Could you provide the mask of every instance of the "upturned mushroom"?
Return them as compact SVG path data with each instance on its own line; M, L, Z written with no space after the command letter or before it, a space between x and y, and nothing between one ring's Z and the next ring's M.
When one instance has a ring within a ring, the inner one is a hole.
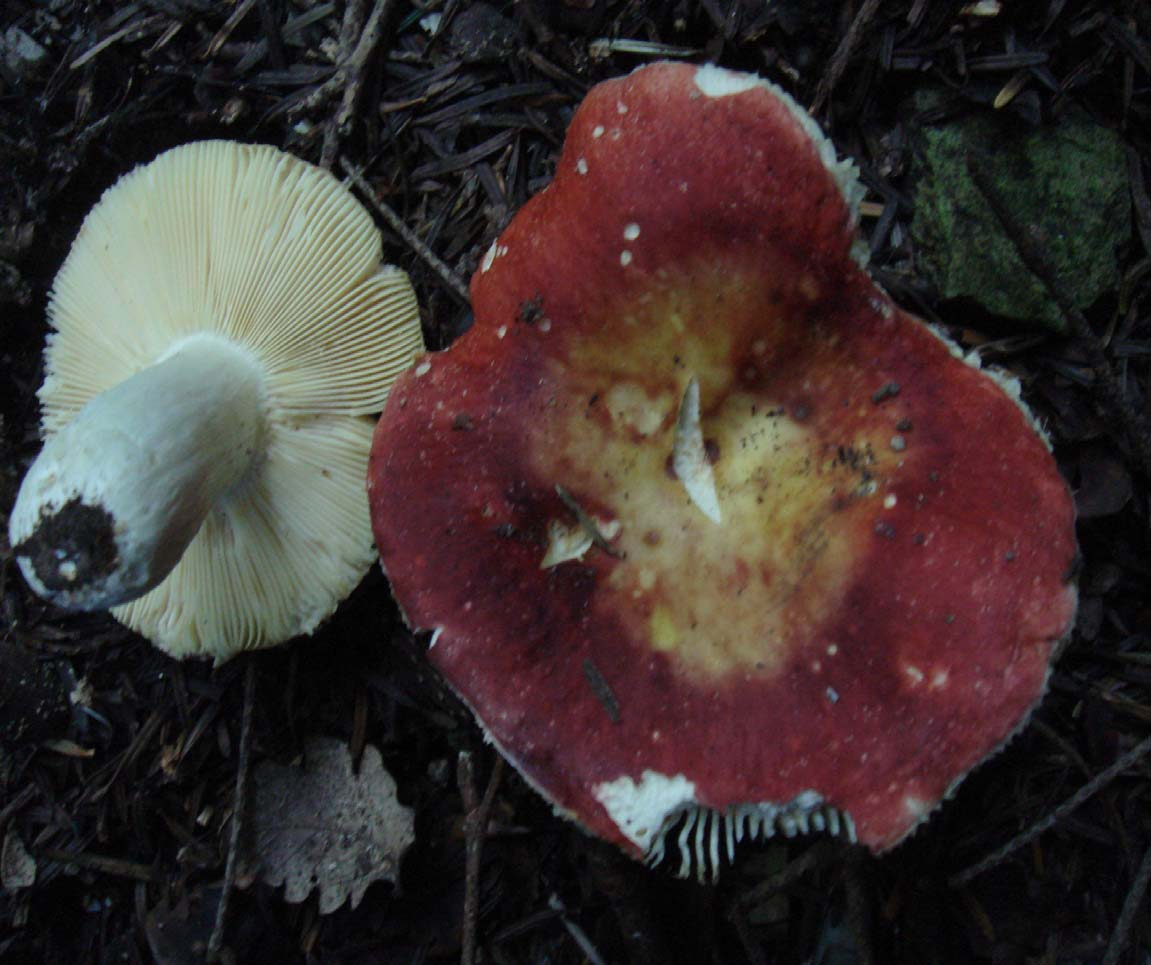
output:
M89 213L54 284L47 312L51 325L40 397L46 443L23 482L9 521L10 541L22 571L35 592L67 608L105 609L173 655L227 658L240 650L270 645L312 630L358 582L375 557L363 480L374 422L394 378L422 347L417 306L406 274L381 262L381 239L368 214L332 175L272 147L211 140L177 147L120 179Z
M1070 628L1076 608L1074 506L1042 434L1009 375L987 372L941 334L897 307L861 267L855 228L860 191L851 168L790 97L763 79L707 66L656 64L593 88L571 122L554 181L523 208L487 253L471 285L476 324L446 352L426 356L397 382L377 431L370 469L370 499L383 566L409 623L432 632L430 659L471 707L496 746L560 812L638 857L680 851L679 872L713 873L742 837L830 829L880 852L900 842L982 761L1021 728L1045 690L1050 661Z

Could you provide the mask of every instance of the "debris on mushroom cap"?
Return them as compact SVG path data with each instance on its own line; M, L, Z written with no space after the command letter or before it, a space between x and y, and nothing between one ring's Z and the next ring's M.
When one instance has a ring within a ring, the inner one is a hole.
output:
M471 282L476 325L455 344L398 381L376 433L368 484L378 546L397 599L412 626L436 630L430 658L477 714L491 739L559 810L637 856L682 851L681 873L714 869L744 836L829 830L883 851L912 831L972 768L1020 728L1044 690L1050 660L1075 613L1073 503L1041 434L1016 397L880 292L853 256L856 190L812 122L768 82L712 67L658 64L593 88L573 119L553 183L517 214ZM552 567L541 567L553 525L575 525L575 505L588 518L612 522L614 537Z
M36 592L66 607L112 610L117 618L175 656L204 655L221 661L244 649L267 646L313 629L361 579L374 557L364 480L374 420L393 380L422 348L417 305L405 273L381 263L381 239L369 215L331 174L271 147L210 140L177 147L120 179L90 212L52 288L45 382L40 390L46 444L23 483L10 518L10 539L22 570Z

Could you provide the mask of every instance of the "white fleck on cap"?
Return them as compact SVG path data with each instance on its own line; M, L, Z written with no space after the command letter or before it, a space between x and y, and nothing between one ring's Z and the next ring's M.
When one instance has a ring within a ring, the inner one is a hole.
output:
M174 656L209 656L218 661L313 630L355 586L375 558L364 482L373 426L393 380L422 349L417 303L405 273L382 264L381 240L370 216L331 174L271 147L210 140L177 147L120 179L90 212L52 288L45 382L40 390L46 445L25 479L9 522L14 553L34 590L62 605L86 609L113 607L114 616Z

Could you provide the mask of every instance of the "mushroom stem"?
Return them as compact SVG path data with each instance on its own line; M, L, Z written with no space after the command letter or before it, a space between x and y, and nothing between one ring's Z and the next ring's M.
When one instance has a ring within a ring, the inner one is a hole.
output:
M185 338L158 361L92 399L67 426L49 439L26 475L9 520L10 540L22 571L35 592L64 607L87 610L103 609L134 600L159 584L174 567L212 509L242 483L262 453L265 421L263 370L248 352L222 336L204 333Z

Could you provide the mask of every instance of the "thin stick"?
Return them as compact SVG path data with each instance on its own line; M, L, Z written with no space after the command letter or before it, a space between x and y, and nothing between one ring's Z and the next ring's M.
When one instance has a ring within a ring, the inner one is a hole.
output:
M357 38L363 30L366 0L347 0L338 41L335 63L339 66L350 62ZM329 118L324 128L320 165L326 169L330 170L338 149L340 132L337 128L337 123L334 116Z
M362 82L365 65L379 44L385 17L392 0L377 0L349 60L348 66L349 78L344 90L341 108L336 116L338 127L343 128L349 123Z
M227 858L223 884L213 929L207 948L206 961L210 963L218 960L222 949L231 895L235 886L236 871L244 813L247 799L247 789L250 767L252 721L256 682L255 657L248 653L245 671L245 681L238 768L234 797Z
M819 839L781 869L744 892L738 900L743 907L749 909L768 900L776 894L787 889L816 869L828 864L833 860L837 860L842 851L837 842L832 839Z
M1151 846L1145 851L1142 861L1130 888L1109 943L1102 965L1118 965L1120 958L1128 943L1132 926L1145 896L1151 876Z
M861 965L873 965L875 960L872 950L871 909L863 873L864 851L858 847L849 852L845 867L846 912L847 924L854 939L855 949L854 960Z
M1129 767L1138 762L1151 751L1151 737L1147 737L1104 770L1051 812L1001 847L973 865L951 877L948 883L953 887L962 886L987 870L999 864L1017 850L1023 847L1075 810Z
M36 785L28 784L0 810L0 831L5 826L10 818L33 800L39 790Z
M201 59L210 59L216 55L235 30L255 6L257 0L242 0L213 37L205 49Z
M558 913L561 921L570 936L579 948L589 965L606 965L606 961L600 953L585 930L568 915L564 904L557 893L553 893L549 898L548 904L550 908Z
M158 876L151 866L122 859L82 852L72 852L62 849L44 847L33 849L34 856L67 865L71 865L118 877L122 877L147 882L158 880Z
M358 0L347 7L345 11L345 17L341 30L340 43L336 58L336 69L330 77L316 87L306 96L293 105L290 112L294 117L314 109L327 101L338 91L342 90L346 82L349 66L355 53L354 46L348 53L348 47L344 45L354 34L354 22L362 6L362 0Z
M818 86L810 111L813 116L820 111L838 83L846 69L867 28L878 10L880 4L879 0L865 0L857 13L848 30L838 45Z
M292 107L291 114L297 116L318 107L341 91L343 95L342 106L327 126L320 165L328 169L334 163L338 149L338 133L350 120L362 81L363 69L379 43L383 22L394 0L377 0L354 46L349 49L351 38L355 36L362 14L363 0L358 0L347 7L341 29L335 73Z
M258 0L261 26L263 32L267 42L267 47L273 66L278 69L284 69L287 64L287 59L285 45L277 12L272 6L271 0Z
M502 777L504 763L503 758L497 755L482 801L477 801L474 779L474 764L471 752L460 752L457 767L457 778L465 809L466 860L465 869L465 891L462 933L461 965L473 965L475 959L479 901L481 861L486 832L496 793Z
M393 0L377 0L350 56L342 67L344 76L341 106L326 128L319 166L330 169L338 153L340 136L346 133L351 121L363 82L366 66L379 44L385 16Z
M370 201L377 212L403 241L416 252L441 279L452 293L466 306L470 301L466 285L451 268L434 254L404 222L385 204L379 198L363 177L361 170L353 165L345 158L340 158L340 168L356 188Z
M974 155L967 155L966 164L971 178L1015 248L1022 262L1040 281L1057 304L1072 334L1081 340L1094 373L1101 402L1108 415L1122 426L1134 447L1144 476L1151 479L1151 428L1144 417L1128 401L1118 377L1098 338L1049 263L1040 246L1041 234L1035 226L1026 226L1019 221L983 165Z

